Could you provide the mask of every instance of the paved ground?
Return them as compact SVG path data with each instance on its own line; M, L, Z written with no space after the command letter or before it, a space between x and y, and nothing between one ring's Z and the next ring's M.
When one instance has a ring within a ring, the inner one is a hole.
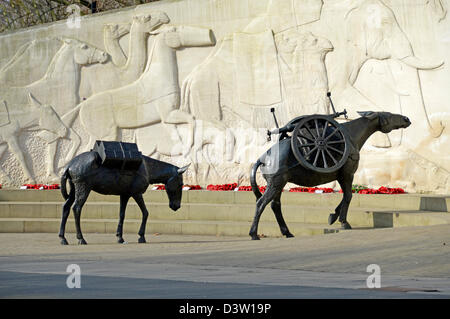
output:
M129 243L121 245L116 243L114 234L85 234L88 246L77 246L74 233L66 235L71 246L60 246L57 234L0 234L0 298L224 298L228 299L267 298L450 298L450 225L389 229L354 230L320 236L290 238L263 238L257 242L245 237L224 237L161 235L147 235L148 244L137 244L137 234L124 234ZM81 273L81 289L69 289L66 284L69 274L65 271L70 263L79 265ZM366 279L373 273L366 270L371 263L380 266L381 288L368 289Z

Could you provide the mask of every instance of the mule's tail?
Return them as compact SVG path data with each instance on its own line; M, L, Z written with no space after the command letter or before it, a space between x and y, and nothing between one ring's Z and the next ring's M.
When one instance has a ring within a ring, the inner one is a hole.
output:
M251 172L250 179L252 190L258 200L261 196L262 196L262 193L260 191L256 181L256 173L260 165L264 164L258 159L256 163L253 166Z
M69 176L68 168L66 168L61 178L61 183L60 187L61 193L64 199L66 200L69 198L69 194L67 192L67 185L66 185L68 178L69 180L70 187L73 188L70 175Z

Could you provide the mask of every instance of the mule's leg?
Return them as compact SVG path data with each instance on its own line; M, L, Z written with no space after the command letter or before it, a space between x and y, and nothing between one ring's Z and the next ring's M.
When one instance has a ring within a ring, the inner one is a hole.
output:
M73 207L73 209L75 220L76 230L77 234L78 244L85 245L88 243L84 240L81 230L80 222L81 212L82 208L86 201L88 197L91 190L85 185L83 184L74 184L76 185L75 192L75 203Z
M23 169L25 175L33 184L35 181L27 165L25 157L20 147L16 136L12 136L6 139L5 139L11 151L17 158Z
M59 178L55 170L54 164L56 155L57 147L59 140L59 139L48 144L47 149L47 176L52 180L56 181L60 179Z
M280 188L276 187L273 183L269 182L268 183L266 190L262 196L258 199L256 203L256 207L254 219L252 225L250 229L249 234L251 236L252 240L259 240L258 233L257 235L257 230L260 218L261 215L268 203L272 201L277 194L282 191L282 186L280 190Z
M125 216L126 207L129 199L131 197L128 195L121 195L120 198L120 208L119 221L117 230L116 235L118 238L118 243L123 243L125 242L123 238L123 224Z
M352 189L353 175L351 175L341 179L337 179L343 191L343 199L341 203L338 207L338 209L340 205L339 218L339 222L341 223L341 227L344 229L352 229L351 225L347 222L347 214L348 210L352 197Z
M283 192L279 192L275 197L271 203L271 207L274 213L279 226L282 234L288 238L294 237L294 236L289 230L286 224L282 215L280 198L282 193Z
M140 236L138 240L139 243L144 243L146 242L145 237L146 221L147 223L148 214L142 194L136 194L138 195L133 195L133 197L136 202L141 210L142 214L142 221L138 234Z
M341 208L343 204L344 200L344 198L343 198L338 206L336 207L335 212L335 213L330 214L328 220L329 225L332 225L338 218L340 214Z
M65 228L68 217L70 213L70 209L75 200L75 189L71 183L71 188L70 190L69 197L63 205L62 216L60 228L59 237L61 240L61 244L64 245L68 245L68 243L65 237Z

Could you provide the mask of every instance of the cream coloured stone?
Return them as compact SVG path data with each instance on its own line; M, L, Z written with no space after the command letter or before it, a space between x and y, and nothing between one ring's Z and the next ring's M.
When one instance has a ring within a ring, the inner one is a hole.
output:
M446 103L450 100L448 58L450 54L450 21L447 15L449 1L401 0L180 0L158 2L113 12L82 17L79 28L70 28L65 21L0 35L0 183L17 186L26 181L53 182L73 155L91 148L95 139L136 141L144 153L181 165L193 162L186 183L217 184L237 181L247 185L250 166L271 143L265 140L265 130L275 128L270 108L274 107L281 126L295 116L317 113L325 114L331 111L326 92L331 90L334 103L338 110L348 109L351 118L357 118L356 111L386 111L405 114L413 124L406 130L375 136L365 145L355 183L405 187L410 191L449 193L450 181L448 114Z

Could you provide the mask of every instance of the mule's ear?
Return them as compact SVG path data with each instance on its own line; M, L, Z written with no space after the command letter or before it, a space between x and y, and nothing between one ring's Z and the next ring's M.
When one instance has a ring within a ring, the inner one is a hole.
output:
M188 165L187 165L183 167L178 169L177 171L179 175L183 174L188 168L190 165L189 163Z
M372 119L376 117L376 113L372 111L357 111L357 112L361 117L365 117L369 119Z

